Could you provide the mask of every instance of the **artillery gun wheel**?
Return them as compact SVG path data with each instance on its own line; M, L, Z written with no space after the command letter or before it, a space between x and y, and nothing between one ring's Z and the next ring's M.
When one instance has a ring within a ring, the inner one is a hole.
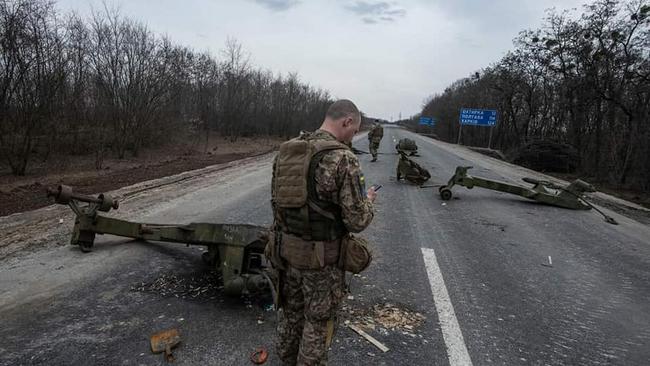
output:
M441 199L447 201L451 199L453 194L451 190L447 188L441 188L440 191L440 195Z
M101 202L99 209L99 211L105 212L109 212L112 208L114 209L118 209L119 205L118 201L114 200L109 194L103 193L98 196L98 198Z
M208 265L212 265L210 257L211 257L209 253L207 252L203 252L202 255L202 259L204 263Z
M80 242L79 241L78 245L80 249L83 253L88 253L92 251L92 247L93 245L92 243Z
M220 264L219 254L217 249L208 248L208 251L202 253L202 259L204 263L211 267L218 269Z

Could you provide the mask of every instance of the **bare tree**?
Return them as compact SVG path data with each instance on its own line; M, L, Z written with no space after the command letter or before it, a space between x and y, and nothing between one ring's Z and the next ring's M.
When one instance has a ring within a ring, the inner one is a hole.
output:
M7 162L14 174L24 175L32 153L39 143L49 142L53 135L61 111L58 102L58 96L64 83L65 73L63 49L60 28L56 22L54 10L51 3L34 0L0 1L1 40L0 45L0 66L2 73L0 80L0 153Z
M495 143L499 148L512 151L531 141L548 140L569 144L579 151L582 158L579 171L598 180L650 191L650 175L647 168L650 164L650 125L650 77L650 5L641 0L622 2L610 0L597 0L585 8L584 14L578 19L571 18L569 14L550 11L542 28L521 32L514 42L515 48L500 61L481 71L478 78L472 76L458 81L425 104L422 114L437 116L442 122L435 127L439 137L454 141L458 133L458 112L461 107L487 107L500 110L499 124L495 130ZM485 139L485 130L476 129L463 132L463 140L471 144L481 144Z
M73 13L60 20L51 3L41 0L0 1L0 158L8 164L14 174L25 174L31 156L37 151L44 161L52 154L94 154L96 169L102 169L104 159L111 151L119 158L124 158L128 151L135 156L145 146L173 143L171 136L178 140L203 135L205 151L210 133L218 133L234 141L241 136L270 135L288 136L303 128L316 126L330 102L329 94L300 82L296 74L274 76L272 72L254 68L250 62L250 57L241 44L234 39L228 39L220 59L207 53L199 53L171 42L168 38L155 35L139 22L124 17L106 6L87 20Z

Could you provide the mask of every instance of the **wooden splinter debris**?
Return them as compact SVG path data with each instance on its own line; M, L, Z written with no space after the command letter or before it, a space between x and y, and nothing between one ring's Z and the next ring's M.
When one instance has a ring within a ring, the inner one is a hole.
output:
M383 352L385 353L385 352L389 351L389 348L388 348L376 339L368 334L364 331L358 327L353 324L348 324L348 327L357 333L364 338Z

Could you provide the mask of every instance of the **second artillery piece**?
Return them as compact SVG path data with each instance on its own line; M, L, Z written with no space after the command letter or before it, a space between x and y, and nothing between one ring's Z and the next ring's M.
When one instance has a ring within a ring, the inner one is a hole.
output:
M586 200L585 192L596 192L596 189L590 184L579 179L575 180L567 186L563 186L549 181L539 180L526 177L521 179L525 182L532 184L532 188L525 187L489 179L469 175L467 171L473 167L467 166L458 166L454 174L450 179L447 184L439 187L440 197L444 200L450 200L453 194L451 188L456 185L464 186L469 189L476 187L480 187L521 196L533 200L546 204L566 208L580 210L588 210L592 208L603 216L606 222L617 225L617 221L603 212Z
M517 195L546 204L573 209L589 210L592 206L584 200L583 196L585 192L596 192L595 188L591 185L581 180L577 179L566 187L547 181L543 181L530 178L523 178L522 180L527 183L533 184L532 188L525 187L480 177L473 176L466 173L473 167L467 166L458 166L455 172L446 185L439 187L439 191L440 195L443 200L450 200L452 196L451 188L456 185L464 186L469 189L476 187L484 188Z
M70 244L78 245L83 252L91 252L97 234L109 234L141 240L169 242L206 246L208 250L203 253L203 260L221 273L225 293L236 295L246 292L258 292L272 290L267 270L268 262L263 254L268 234L266 227L242 224L193 223L184 225L139 223L104 216L99 213L119 208L118 202L107 194L101 194L95 197L74 193L71 187L63 185L54 190L48 188L47 195L54 198L56 203L70 206L76 216Z

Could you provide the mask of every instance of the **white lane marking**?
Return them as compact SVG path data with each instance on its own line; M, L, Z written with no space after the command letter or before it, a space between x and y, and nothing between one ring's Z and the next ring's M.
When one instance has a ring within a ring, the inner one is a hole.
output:
M439 267L434 250L427 248L421 248L438 316L441 329L447 350L449 362L451 366L471 366L472 362L467 350L462 333L460 328Z

